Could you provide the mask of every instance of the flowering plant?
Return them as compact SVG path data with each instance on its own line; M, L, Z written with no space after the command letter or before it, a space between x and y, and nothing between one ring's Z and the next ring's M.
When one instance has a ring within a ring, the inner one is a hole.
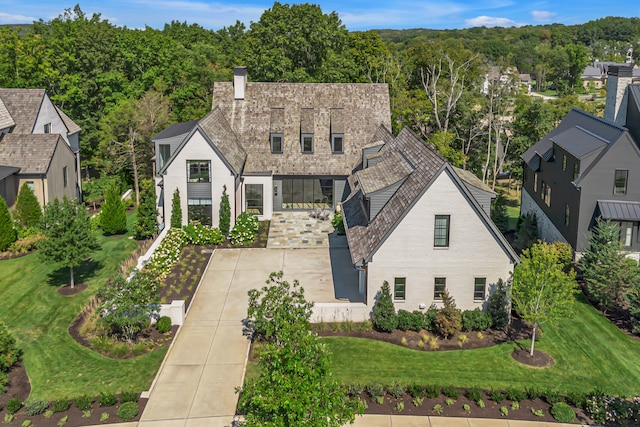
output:
M243 212L236 220L235 226L230 233L230 240L233 246L242 246L251 244L255 241L259 228L259 222L257 216Z

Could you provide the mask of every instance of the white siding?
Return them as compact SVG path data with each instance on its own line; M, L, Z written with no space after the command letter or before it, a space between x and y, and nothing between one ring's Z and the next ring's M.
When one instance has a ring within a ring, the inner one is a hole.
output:
M45 94L37 117L34 126L32 133L35 134L44 134L44 124L51 124L50 134L60 134L68 145L70 145L68 137L68 131L58 112L46 93Z
M263 215L258 216L258 220L270 220L273 213L273 179L271 175L267 176L243 176L243 185L241 207L241 211L244 212L246 203L246 195L245 186L248 184L263 184Z
M174 191L177 187L180 193L183 221L183 225L188 224L187 187L187 160L211 160L212 214L212 226L217 227L219 223L219 207L224 185L226 185L231 207L232 227L237 216L234 191L235 186L234 177L230 170L207 142L199 131L191 137L172 161L164 178L164 198L165 226L169 226L171 219L171 203Z
M474 278L479 277L487 278L487 296L491 286L501 278L507 280L513 267L508 256L445 170L408 213L375 254L368 266L368 279L367 304L372 307L375 295L384 281L388 281L393 291L394 277L406 277L406 298L404 302L396 302L396 309L415 310L422 304L428 308L434 301L434 278L445 277L448 291L454 298L458 308L465 310L483 307L483 301L474 302ZM448 248L434 248L434 215L450 215L450 236Z

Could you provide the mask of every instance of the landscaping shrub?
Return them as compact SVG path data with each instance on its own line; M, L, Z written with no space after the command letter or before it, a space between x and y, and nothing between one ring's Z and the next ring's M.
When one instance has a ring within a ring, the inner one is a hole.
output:
M527 394L525 390L521 389L514 388L510 388L506 390L506 395L507 399L513 402L520 402L526 399L527 398Z
M437 309L433 308L431 308L425 312L423 317L423 321L422 328L429 331L433 331L434 329L435 321L437 313Z
M582 392L581 392L572 391L567 394L567 398L570 403L576 407L584 409L586 404L587 394Z
M491 389L489 395L490 395L490 399L497 403L497 404L501 404L504 399L505 399L505 395L499 390L495 389Z
M115 394L116 393L108 392L101 392L98 398L98 403L100 407L107 407L115 405L117 402L117 398Z
M1 196L0 198L0 252L5 251L12 243L16 241L18 235L13 222L9 213L6 202Z
M172 228L182 228L182 211L181 204L180 193L178 188L176 188L173 194L172 199L171 215L170 226Z
M347 387L347 393L350 397L355 398L357 398L361 395L365 388L363 385L358 383L353 383L355 384L349 384Z
M379 384L375 383L374 383L367 385L366 390L367 394L369 395L372 401L377 401L375 400L381 397L385 395L385 390L383 386Z
M343 216L342 211L340 211L336 210L333 217L331 222L333 227L336 231L338 235L343 235L345 234L345 230L343 220Z
M441 395L441 390L440 386L431 384L432 385L426 385L425 388L425 393L428 398L432 399L437 397Z
M229 236L231 244L235 246L241 246L248 245L254 242L259 230L259 222L256 216L244 212L237 217L235 225L231 231Z
M17 240L9 246L8 250L13 253L19 254L23 254L36 249L39 243L44 237L43 233L37 232L36 234L28 235Z
M543 392L538 388L534 386L530 387L526 387L525 389L527 396L528 399L532 400L543 397Z
M454 399L458 399L460 396L461 392L458 388L451 386L446 386L442 388L442 393L448 398Z
M462 326L461 317L461 311L456 308L455 301L449 294L447 290L445 290L442 295L443 303L443 308L437 310L435 322L435 331L439 334L446 338L448 338L454 335L461 330Z
M410 395L414 398L423 398L425 395L425 388L421 385L415 383L411 383L413 384L408 385L407 390Z
M475 387L468 389L465 394L467 398L473 401L473 402L477 402L482 399L482 392L479 388Z
M553 404L550 410L551 415L558 421L564 423L571 423L575 418L575 413L571 407L567 404L563 402L558 402Z
M8 372L11 367L20 359L21 353L20 349L18 348L14 337L2 322L0 322L0 372Z
M134 418L138 415L139 410L137 402L124 402L118 409L117 414L118 418L125 421L130 420Z
M14 414L19 410L20 410L23 405L23 403L21 399L17 398L12 398L7 402L6 407L10 414Z
M627 398L606 396L600 392L590 393L586 401L585 409L589 415L597 425L634 425L632 426L640 425L640 397Z
M107 189L105 196L105 203L101 206L100 223L100 227L106 235L124 234L127 230L126 208L121 199L120 191L118 187L114 182Z
M223 193L220 201L219 216L219 229L224 236L229 235L231 214L229 198L227 191L226 184L223 187Z
M26 182L24 182L19 191L16 201L14 212L13 211L14 218L20 225L20 226L25 228L32 227L39 227L42 216L42 209L34 193Z
M382 287L377 296L378 297L374 306L372 320L374 327L378 330L384 332L391 332L397 328L398 324L398 320L393 303L388 282L384 281Z
M182 228L185 232L186 241L188 244L199 245L218 245L224 242L225 237L219 229L207 227L199 224L198 225L190 224Z
M492 323L491 315L482 311L478 307L474 310L467 310L462 313L462 324L463 330L468 331L483 331L491 327Z
M88 410L93 406L94 398L93 396L88 395L85 395L77 397L74 400L74 406L80 410Z
M51 406L52 406L51 410L55 413L63 412L68 410L71 405L70 400L68 399L59 399L53 401Z
M564 399L557 390L545 390L544 395L544 397L545 401L551 405L553 405L560 402L564 402Z
M156 323L156 329L161 333L165 333L169 331L170 331L172 325L171 318L167 316L161 316Z
M400 309L397 313L398 324L397 328L404 331L411 330L415 330L414 323L414 317L412 313L408 311Z
M403 396L406 390L405 386L398 382L395 382L394 384L388 387L387 388L387 393L393 397L397 399Z
M37 415L41 414L45 412L49 406L49 401L40 399L35 399L29 398L24 402L25 410L26 415L31 416Z
M183 248L186 244L186 238L184 230L181 228L171 228L156 250L151 258L145 265L145 270L149 271L158 278L163 278L167 276L175 264L179 259Z
M509 315L507 291L507 287L503 281L500 278L495 288L489 297L487 311L492 320L492 327L499 330L503 330L509 325Z

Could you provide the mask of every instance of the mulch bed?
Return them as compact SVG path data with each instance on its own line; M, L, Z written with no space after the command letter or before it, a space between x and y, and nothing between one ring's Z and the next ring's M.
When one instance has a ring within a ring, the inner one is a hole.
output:
M59 294L63 296L70 296L75 295L82 292L87 289L88 284L84 283L76 283L72 289L69 285L62 286L57 289L58 294Z
M520 363L528 365L533 367L537 367L542 368L552 366L554 362L553 358L549 355L541 351L534 349L533 356L531 355L529 350L525 349L517 349L511 353L511 357Z

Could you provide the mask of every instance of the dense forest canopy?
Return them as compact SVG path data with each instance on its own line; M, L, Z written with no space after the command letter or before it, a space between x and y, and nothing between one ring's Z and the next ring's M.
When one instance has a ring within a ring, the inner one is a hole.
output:
M506 166L517 169L517 156L540 136L531 130L552 128L574 105L597 114L599 106L581 100L574 94L583 90L579 77L587 62L595 60L623 61L630 47L637 48L640 37L640 19L608 17L576 26L553 25L453 30L414 29L348 32L336 13L324 13L318 5L303 4L289 5L276 3L247 28L241 21L214 32L195 24L172 21L162 29L118 27L97 14L88 17L78 5L54 19L25 26L0 26L0 87L45 88L53 101L83 128L80 139L83 169L120 175L131 183L134 176L150 177L151 137L169 124L201 118L210 110L213 82L231 80L234 65L247 65L251 81L329 82L382 82L390 85L394 132L407 125L453 163L473 171L488 182ZM532 74L540 91L552 85L565 97L549 103L523 96L517 73ZM499 70L498 76L486 77L491 65ZM508 85L498 79L508 75Z

